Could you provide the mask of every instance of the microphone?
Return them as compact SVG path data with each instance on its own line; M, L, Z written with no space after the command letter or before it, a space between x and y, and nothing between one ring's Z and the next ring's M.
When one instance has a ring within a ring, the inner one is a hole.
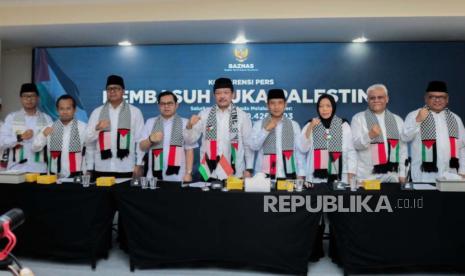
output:
M4 225L9 222L9 230L13 230L19 226L24 223L24 214L22 210L18 208L15 208L10 210L1 216L0 217L0 237L2 237L4 233L5 229Z
M21 225L24 221L24 214L22 210L16 208L12 209L0 217L0 239L6 238L7 242L6 247L0 250L0 261L4 261L9 255L16 243L16 237L12 231L12 230Z

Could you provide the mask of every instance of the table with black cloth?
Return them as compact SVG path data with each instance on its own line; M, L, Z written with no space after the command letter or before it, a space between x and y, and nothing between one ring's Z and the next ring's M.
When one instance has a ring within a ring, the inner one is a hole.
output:
M346 201L350 195L373 196L368 205L374 210L380 196L387 196L393 211L392 213L384 211L377 213L362 212L358 213L346 213L340 212L328 213L331 228L330 253L333 259L344 267L345 273L360 272L408 270L427 271L431 270L452 271L465 271L465 192L440 192L436 190L401 190L399 184L395 183L382 184L382 191L359 191L355 192L343 191L333 191L334 195L342 195ZM423 208L411 208L415 205L421 204Z
M308 262L317 234L321 213L311 213L306 211L304 207L298 208L296 212L280 213L264 212L264 195L307 195L321 193L318 189L301 193L274 192L268 193L250 193L230 191L229 192L213 191L204 192L197 188L182 188L176 183L162 183L161 188L154 190L144 190L124 184L117 187L116 194L120 214L127 236L131 270L138 268L166 267L187 264L187 266L196 264L228 266L270 270L295 274L303 274L307 272Z
M43 185L23 183L24 184L0 184L0 210L2 214L12 208L19 208L23 210L25 215L25 223L14 231L17 237L17 245L13 251L16 255L61 261L80 262L90 262L95 269L97 258L106 257L111 246L111 226L115 211L115 203L109 188L94 187L84 188L80 185L68 183L49 185Z

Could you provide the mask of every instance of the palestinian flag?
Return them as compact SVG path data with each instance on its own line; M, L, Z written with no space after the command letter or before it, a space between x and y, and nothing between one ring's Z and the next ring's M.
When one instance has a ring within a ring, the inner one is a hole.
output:
M61 170L61 151L51 151L50 153L49 160L48 165L49 163L49 172L51 173L58 174Z
M230 162L233 169L234 173L236 172L236 162L238 147L238 143L237 141L233 141L231 144L231 162Z
M158 178L161 179L163 174L163 149L153 149L152 152L152 172L153 176Z
M331 152L329 155L328 170L328 174L331 175L335 175L339 174L339 163L341 162L340 157L341 157L341 153L339 152Z
M16 162L21 164L27 162L27 160L25 157L24 147L20 144L17 144L13 149L13 162Z
M457 145L457 139L454 137L449 137L450 147L450 152L451 158L458 158L457 152L457 148L456 143Z
M200 163L199 167L199 171L201 175L204 180L204 181L208 181L211 175L211 172L207 163L206 155L205 153Z
M168 162L168 167L166 173L167 175L171 175L178 174L180 169L182 157L184 153L183 147L179 146L171 145L169 149Z
M74 173L79 172L83 169L81 169L82 159L82 153L80 152L69 152L69 169L70 173Z
M436 149L435 151L436 145L436 140L423 140L422 143L422 161L425 162L429 163L430 162L432 163L436 158L435 159Z
M400 147L399 140L397 139L388 139L389 153L389 160L387 160L391 163L399 163L400 157Z
M276 174L277 166L276 154L268 154L263 156L262 167L262 171L268 175L272 178L275 178Z
M34 153L34 162L38 162L36 163L43 162L47 162L46 149L47 148L42 149L41 151L37 152Z
M99 139L98 137L99 147L102 161L103 160L108 159L112 157L111 146L111 135L110 131L103 131L99 132Z
M61 172L61 162L62 152L60 151L51 151L50 154L48 162L49 164L49 172L52 173L57 174ZM69 171L71 174L74 173L79 172L81 171L82 157L82 156L81 152L69 152L68 157L69 155Z
M314 157L314 169L317 170L327 170L329 166L329 159L328 150L324 149L315 149L314 152L313 159Z
M287 151L283 151L283 160L286 177L289 177L294 178L296 175L296 167L294 155L294 151L292 150L285 150Z
M452 168L456 169L458 170L460 166L459 163L457 151L457 141L458 139L454 137L449 137L450 147L450 153L451 159L450 157L449 167Z
M129 154L130 145L131 139L131 134L130 129L118 129L117 138L117 157L121 159L126 158Z
M217 152L217 141L215 140L207 140L207 145L205 155L206 153L206 163L208 164L210 172L216 169L217 163L217 157L218 159Z
M370 144L371 151L373 163L373 165L387 164L387 157L386 153L385 144L383 143L373 143L375 144Z

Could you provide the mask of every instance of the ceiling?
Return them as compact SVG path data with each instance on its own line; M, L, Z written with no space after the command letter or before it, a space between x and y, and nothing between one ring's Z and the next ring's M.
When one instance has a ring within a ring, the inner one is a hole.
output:
M10 5L8 6L29 5L45 5L66 4L84 4L107 3L126 3L135 2L136 0L1 0L1 5L3 6ZM145 2L152 1L153 2L158 1L156 2L170 1L168 0L146 0ZM138 3L139 2L144 2L143 0L137 0Z
M316 42L349 42L356 37L365 36L372 42L399 41L465 41L465 0L443 0L439 3L435 0L397 0L383 1L361 0L350 2L343 0L322 1L318 0L289 0L285 1L237 0L233 4L225 0L50 0L0 0L0 37L2 52L25 47L81 46L114 45L123 40L129 40L135 44L181 44L204 43L229 43L242 33L250 42L259 43ZM274 3L267 6L263 3ZM239 5L247 2L247 6Z
M349 42L353 39L363 35L373 42L386 41L465 41L465 17L438 17L404 18L371 18L317 19L241 20L162 22L79 24L36 26L18 26L0 27L0 37L4 50L21 47L56 46L113 45L122 40L129 40L136 44L180 44L203 43L228 43L235 39L238 34L244 34L249 41L258 43L315 42Z

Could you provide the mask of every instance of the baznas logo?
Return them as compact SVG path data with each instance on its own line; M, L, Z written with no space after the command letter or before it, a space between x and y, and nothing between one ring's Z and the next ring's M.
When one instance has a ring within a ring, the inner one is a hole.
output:
M248 48L235 48L234 50L234 54L238 62L245 62L243 61L247 60L249 53Z

